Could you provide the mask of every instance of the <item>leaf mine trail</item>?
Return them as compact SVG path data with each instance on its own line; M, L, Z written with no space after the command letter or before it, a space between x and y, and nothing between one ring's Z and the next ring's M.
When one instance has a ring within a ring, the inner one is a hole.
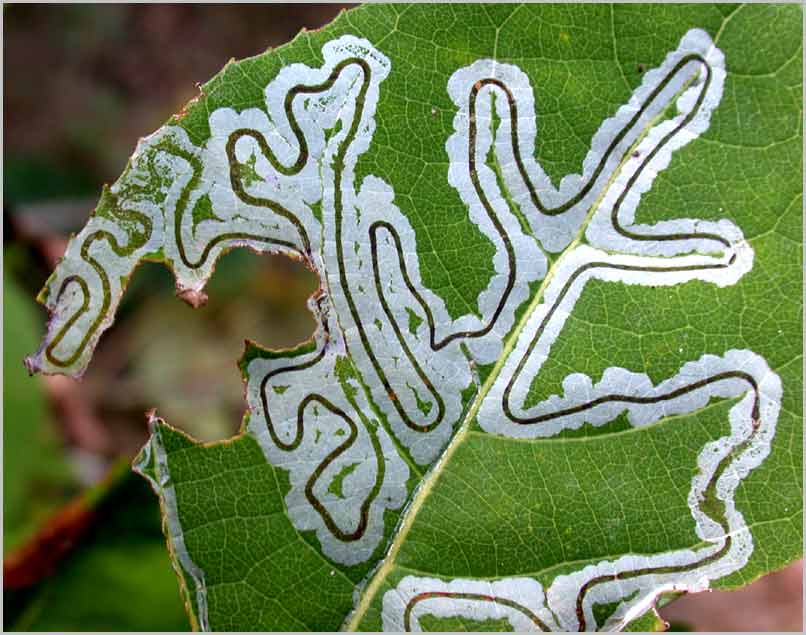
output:
M162 260L174 273L179 294L200 295L220 255L238 246L298 258L319 275L322 289L308 302L319 326L310 341L290 350L272 351L250 342L242 360L248 406L245 431L258 442L266 460L289 476L284 509L297 532L314 532L322 555L341 568L379 561L359 598L349 625L356 628L372 605L378 606L385 630L420 630L423 616L477 620L506 618L516 630L619 629L648 610L661 592L698 590L745 565L753 550L752 535L733 499L737 486L769 453L781 402L781 382L762 357L746 349L703 355L655 385L646 374L610 366L598 382L579 372L566 376L562 393L529 405L528 394L589 280L665 288L696 280L721 287L735 284L753 267L753 250L733 222L677 218L648 225L634 219L641 198L678 149L702 135L721 99L726 72L723 55L703 30L690 30L659 67L645 73L640 87L595 133L580 174L568 175L555 187L535 157L537 126L533 86L517 66L483 58L452 73L446 88L456 110L446 148L449 181L480 233L493 245L492 276L477 298L476 311L453 318L442 297L424 284L414 227L395 202L394 184L372 174L358 181L355 166L373 142L382 83L392 71L391 61L368 41L348 34L324 44L320 68L290 63L264 89L264 108L219 108L209 113L210 138L196 146L181 127L169 124L141 141L122 177L106 191L85 229L76 237L40 296L52 315L41 349L26 361L32 371L81 374L113 317L133 269L144 259ZM450 440L475 425L488 434L524 440L549 438L584 425L603 426L623 414L635 428L702 409L714 399L737 399L730 411L730 432L700 450L688 500L700 548L653 554L628 554L557 576L546 589L533 578L453 579L408 575L383 592L397 552L442 471L450 468ZM195 586L200 625L208 625L205 574L186 549L174 487L167 478L151 480L163 498L173 553ZM170 471L166 450L155 433L142 456ZM473 387L475 366L495 363L495 368L470 402L462 396ZM594 606L615 605L605 623L596 623ZM394 536L386 528L390 514L403 516ZM427 473L419 490L413 472Z

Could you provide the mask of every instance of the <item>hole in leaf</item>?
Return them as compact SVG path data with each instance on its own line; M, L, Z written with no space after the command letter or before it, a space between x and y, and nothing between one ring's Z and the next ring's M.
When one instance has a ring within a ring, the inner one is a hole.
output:
M145 439L146 431L143 414L146 409L156 407L158 416L202 441L224 440L238 431L245 408L244 387L237 364L243 352L245 338L268 348L290 348L313 335L316 324L306 305L307 299L318 287L317 277L300 263L283 256L259 255L247 249L236 249L221 257L206 288L207 304L194 310L176 296L173 275L161 264L145 263L134 274L120 307L115 325L104 334L83 382L75 385L77 390L86 392L99 420L118 438L110 445L134 453Z

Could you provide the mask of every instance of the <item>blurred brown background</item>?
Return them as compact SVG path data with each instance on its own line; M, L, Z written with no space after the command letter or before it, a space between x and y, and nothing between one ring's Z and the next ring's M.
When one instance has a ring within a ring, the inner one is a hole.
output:
M144 411L156 405L164 419L203 440L222 439L236 432L244 408L243 390L236 364L246 337L271 346L289 346L309 336L314 324L303 303L318 283L308 271L288 260L235 251L223 258L209 287L209 304L195 312L174 297L172 277L157 264L139 269L120 307L115 327L105 334L82 383L56 377L28 379L20 359L36 347L44 326L44 311L31 302L65 248L67 236L82 227L104 183L115 181L139 138L153 131L197 93L196 84L209 80L229 59L254 55L290 40L302 27L319 28L337 15L342 5L4 5L4 627L16 630L170 630L187 628L161 534L156 500L142 481L131 476L126 466L146 438ZM798 563L741 591L682 598L661 611L677 630L801 630L802 564Z

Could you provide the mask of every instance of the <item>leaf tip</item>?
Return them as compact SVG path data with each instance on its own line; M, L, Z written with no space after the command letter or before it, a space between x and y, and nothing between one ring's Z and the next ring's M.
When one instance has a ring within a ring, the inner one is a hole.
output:
M164 419L158 416L156 408L150 408L143 413L146 419L146 424L151 438L158 436L161 427L166 426Z
M32 377L40 371L39 367L35 360L35 355L27 355L23 360L23 364L29 376Z

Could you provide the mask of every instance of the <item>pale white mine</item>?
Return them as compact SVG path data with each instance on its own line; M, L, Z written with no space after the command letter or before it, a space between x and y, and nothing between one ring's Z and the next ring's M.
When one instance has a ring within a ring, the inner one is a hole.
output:
M730 411L730 433L701 449L688 501L702 548L598 562L554 579L548 588L526 576L481 581L408 576L381 598L385 630L420 630L423 616L508 620L516 630L569 630L622 627L648 610L662 591L700 589L745 565L753 549L752 536L733 500L737 485L769 453L781 400L781 382L761 357L746 349L699 357L656 386L646 375L611 366L598 381L577 372L565 377L562 393L527 407L527 394L589 280L668 288L694 279L722 287L734 284L753 267L753 250L733 222L678 218L644 226L634 221L638 203L677 150L703 134L722 97L725 60L704 30L692 30L593 137L581 174L565 176L556 189L534 156L537 127L533 88L526 74L512 65L483 59L453 73L446 88L456 107L451 136L447 140L448 178L474 224L494 244L493 275L477 300L477 312L452 319L442 298L422 283L415 230L396 204L394 186L376 175L356 179L356 162L374 141L376 109L384 80L392 70L390 61L368 41L347 35L325 44L321 68L289 64L266 87L264 108L214 110L209 116L210 138L197 147L180 126L167 125L141 142L122 177L105 194L108 203L72 241L43 296L52 317L42 348L26 362L32 370L81 375L102 332L110 326L128 276L143 257L162 257L174 270L179 294L193 304L203 301L203 289L220 254L238 245L297 257L320 276L322 288L308 303L319 325L311 341L291 351L273 352L254 347L247 369L248 433L258 441L269 463L288 472L290 488L284 503L295 528L315 532L325 556L338 564L355 565L383 556L385 510L402 510L409 499L411 466L427 467L437 462L458 427L470 423L461 393L478 382L475 366L500 362L487 385L477 389L476 421L486 433L529 440L585 425L602 426L623 413L634 427L702 409L714 398L740 398ZM208 626L204 573L187 551L165 451L156 432L145 449L140 466L161 494L175 556L194 583L201 628ZM700 507L710 487L725 506L727 527L709 517ZM605 625L595 623L594 605L618 603ZM529 303L517 329L515 310ZM549 270L547 253L559 254ZM501 175L487 162L493 154Z

